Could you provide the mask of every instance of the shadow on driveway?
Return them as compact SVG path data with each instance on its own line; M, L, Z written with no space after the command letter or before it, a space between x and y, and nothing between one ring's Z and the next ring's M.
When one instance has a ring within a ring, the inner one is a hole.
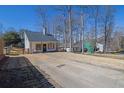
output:
M3 88L34 88L32 87L41 88L53 88L54 86L39 72L31 63L27 58L23 57L11 57L9 58L3 62L2 61L2 65L0 61L0 87Z

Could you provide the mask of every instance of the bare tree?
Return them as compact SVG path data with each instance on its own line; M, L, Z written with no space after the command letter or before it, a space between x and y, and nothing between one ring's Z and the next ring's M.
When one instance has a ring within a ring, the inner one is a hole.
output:
M106 53L109 49L110 44L111 36L113 30L114 22L114 14L113 13L114 11L112 6L104 6L104 11L105 11L103 16L103 20L104 34L104 53Z
M81 40L82 44L81 42L82 49L82 53L84 53L84 19L85 15L83 11L83 7L81 7L81 15L80 13L81 17L80 15L81 19L81 34L80 32L81 36Z
M124 48L123 45L124 47L124 35L123 28L117 27L116 26L115 30L112 35L112 39L110 43L111 43L110 46L113 51L118 51Z
M38 6L37 11L38 16L40 21L39 23L40 25L40 29L45 29L47 31L48 31L48 27L47 20L48 22L47 17L47 8L44 6ZM41 30L41 31L42 31L43 30Z
M81 37L80 40L82 49L82 53L84 53L84 35L85 37L84 32L86 31L84 31L86 27L85 23L86 25L86 21L89 16L88 12L89 8L89 6L80 6L80 29L81 27L80 33ZM85 12L85 10L86 10L86 11ZM87 16L87 17L86 18L86 16Z
M62 15L60 14L55 16L54 15L53 26L53 33L54 37L58 40L58 48L63 48L65 45L64 37L65 35L65 30L64 19Z
M95 43L95 47L96 49L97 41L97 30L98 32L97 28L98 24L99 12L99 6L93 6L92 9L93 9L93 13L91 14L93 14L94 24L94 32L95 40L94 38L95 42L93 43Z
M72 6L68 6L68 14L69 26L69 32L70 44L70 51L72 51L72 26L71 21L72 23L71 19L72 15Z
M79 6L74 6L68 5L66 6L56 6L55 5L54 10L57 10L57 12L55 16L54 17L53 24L52 22L53 32L54 36L60 41L62 45L65 49L69 46L71 53L72 51L73 45L78 42L81 42L79 47L82 47L82 54L84 50L84 39L87 38L89 38L92 44L94 44L94 46L95 48L97 43L98 37L103 37L104 39L104 52L107 52L110 48L112 38L112 34L114 27L114 8L111 6L80 6L80 10L79 11ZM38 14L42 21L42 27L48 30L48 22L49 24L47 17L47 11L45 7L46 6L39 6ZM99 33L101 32L102 29L103 31L103 33ZM86 37L87 32L89 33Z
M67 18L68 14L68 6L64 5L65 6L58 6L54 7L56 11L57 10L59 13L59 17L60 15L63 20L62 22L62 19L60 23L64 22L62 23L64 23L63 26L64 24L63 28L64 26L63 35L63 40L65 50L67 47L67 43L68 39L67 41L68 33L68 25L69 21L68 23L68 16Z

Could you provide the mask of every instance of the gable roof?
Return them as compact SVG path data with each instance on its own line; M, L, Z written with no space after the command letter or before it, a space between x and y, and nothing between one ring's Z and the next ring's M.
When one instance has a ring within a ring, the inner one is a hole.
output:
M30 42L31 41L37 42L46 41L58 41L52 36L54 35L48 34L44 35L40 32L35 32L27 31L25 32Z

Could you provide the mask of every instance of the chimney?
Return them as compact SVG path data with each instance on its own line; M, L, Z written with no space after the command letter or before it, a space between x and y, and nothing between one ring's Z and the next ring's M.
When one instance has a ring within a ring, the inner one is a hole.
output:
M44 27L43 30L43 35L46 35L46 27Z

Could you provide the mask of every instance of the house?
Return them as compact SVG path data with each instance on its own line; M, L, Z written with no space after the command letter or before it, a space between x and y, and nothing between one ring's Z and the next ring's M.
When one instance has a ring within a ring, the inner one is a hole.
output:
M90 53L94 52L94 48L90 42L86 41L84 43L84 52L86 52ZM80 42L73 43L72 46L72 51L75 52L82 52L82 42L78 41ZM69 44L66 48L66 51L69 52L70 51L70 47Z
M104 48L103 50L104 46L104 45L100 43L98 43L96 44L97 50L96 52L104 52Z
M44 30L43 33L39 32L37 32L25 31L24 34L24 47L26 52L31 53L48 52L47 51L51 52L49 51L56 51L57 49L57 41L51 34L47 34Z
M84 46L84 52L91 53L95 52L95 48L91 42L85 41L84 44L83 48ZM82 50L82 42L77 42L72 45L73 51L74 52L81 52ZM99 43L97 43L96 46L97 49L96 52L103 52L103 46L104 48L103 44ZM69 48L69 47L68 46L68 48Z

